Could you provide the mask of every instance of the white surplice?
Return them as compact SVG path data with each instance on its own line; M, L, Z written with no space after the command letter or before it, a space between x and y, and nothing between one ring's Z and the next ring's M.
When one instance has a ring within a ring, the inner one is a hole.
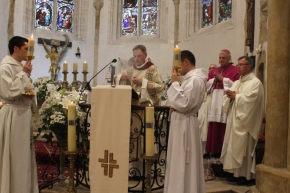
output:
M232 101L224 95L224 109L228 111L227 123L225 137L220 160L223 164L224 170L228 172L233 173L236 178L241 176L245 177L249 180L254 178L255 170L255 147L257 143L264 113L264 91L263 86L259 79L252 73L240 78L240 80L236 81L230 89L237 92L235 99Z
M34 88L25 72L22 71L23 65L10 56L6 56L2 61L0 67L0 101L2 101L4 105L0 110L0 190L1 193L39 193L38 189L36 165L35 154L32 138L32 119L31 108L32 100L22 94Z
M177 82L173 82L167 92L168 96L168 104L175 110L171 112L170 127L167 152L165 184L164 193L205 193L205 186L204 171L202 155L201 142L198 123L197 113L203 101L204 97L207 75L205 71L201 69L196 69L187 73L183 78L183 82L181 86Z

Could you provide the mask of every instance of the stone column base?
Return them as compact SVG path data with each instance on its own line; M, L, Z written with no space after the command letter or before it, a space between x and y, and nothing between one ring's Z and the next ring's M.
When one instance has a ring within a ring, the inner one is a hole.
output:
M256 186L251 186L250 189L250 193L261 193L257 190Z
M264 193L272 193L276 192L283 193L288 193L290 189L290 172L285 168L275 168L267 166L263 164L261 164L256 166L256 188L259 192Z

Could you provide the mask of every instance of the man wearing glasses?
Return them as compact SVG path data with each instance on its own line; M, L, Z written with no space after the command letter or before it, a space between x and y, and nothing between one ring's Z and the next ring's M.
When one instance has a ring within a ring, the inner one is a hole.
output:
M240 76L238 72L238 68L232 65L231 60L231 54L229 50L223 48L219 55L219 61L220 67L213 69L209 72L207 84L207 90L211 95L211 100L208 112L208 130L206 146L206 150L204 150L208 153L204 155L205 158L210 156L215 158L219 158L221 153L224 137L226 125L226 112L223 111L223 96L227 90L231 87L234 81L238 80Z
M226 95L224 97L224 110L228 112L226 130L222 152L220 160L223 164L223 169L228 172L234 175L228 179L228 181L235 182L239 185L247 185L251 180L255 178L255 147L258 141L258 138L264 114L264 92L263 85L253 72L254 66L252 59L247 56L243 56L238 59L238 71L241 76L239 80L233 83L232 87L226 91Z

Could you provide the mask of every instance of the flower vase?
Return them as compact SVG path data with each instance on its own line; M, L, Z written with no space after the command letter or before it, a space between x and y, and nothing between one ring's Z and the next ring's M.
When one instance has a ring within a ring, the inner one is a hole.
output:
M66 148L67 140L67 139L66 135L55 134L58 142L59 152L59 174L58 178L59 184L63 185L66 179L66 178L64 171L65 161L65 156L64 152Z

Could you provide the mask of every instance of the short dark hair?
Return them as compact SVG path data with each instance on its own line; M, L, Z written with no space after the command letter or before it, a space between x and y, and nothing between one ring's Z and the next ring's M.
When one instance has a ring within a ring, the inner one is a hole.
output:
M182 52L181 50L181 59L182 63L185 59L189 60L192 65L195 66L196 61L195 56L191 52L187 50L183 50Z
M9 49L9 53L12 54L14 53L14 48L16 45L19 49L25 44L23 43L28 42L28 39L18 36L16 36L12 37L9 41L8 47Z
M254 63L251 57L247 56L242 56L238 58L238 61L242 59L245 59L247 64L249 64L251 66L251 70L253 70L255 68Z
M133 51L136 50L140 49L143 53L147 54L147 51L145 46L143 45L136 45L133 49Z

